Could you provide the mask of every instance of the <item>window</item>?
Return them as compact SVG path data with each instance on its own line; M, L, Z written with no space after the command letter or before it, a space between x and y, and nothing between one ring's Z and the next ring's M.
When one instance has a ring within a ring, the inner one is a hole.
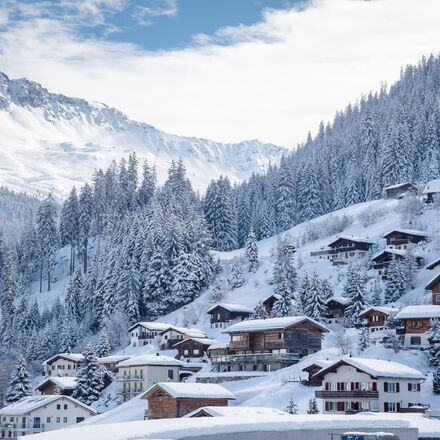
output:
M384 408L385 412L397 412L398 410L398 404L395 402L385 402L384 404Z
M410 345L421 345L421 337L418 336L414 336L410 338Z
M59 404L58 403L56 409L59 410L61 409L61 405Z
M237 342L242 340L242 337L239 335L233 335L232 337L232 341Z
M440 295L438 294L436 294L434 298L435 303L440 303Z
M68 404L64 404L64 410L67 410L68 408Z
M80 422L84 421L84 417L77 417L76 419L76 423L82 423Z
M60 423L60 417L56 417L56 423Z
M221 314L219 313L216 314L216 319L219 320L221 319Z
M168 378L169 380L173 380L174 378L174 370L170 369L169 371L168 369Z
M51 423L51 417L47 417L46 419L46 423Z
M187 355L189 354L189 350L185 349L187 350L184 350L184 354Z
M413 392L420 391L420 383L408 383L408 391Z
M399 393L400 391L400 384L397 382L384 382L384 392L393 393Z
M68 419L69 418L65 417L63 419L63 423L67 423Z
M198 349L194 349L194 354L196 355L200 354L200 350Z
M410 327L413 328L420 328L421 326L421 322L418 320L413 320L412 322L411 320Z
M333 411L337 411L337 407L336 402L326 401L325 404L325 411L329 411L327 412Z

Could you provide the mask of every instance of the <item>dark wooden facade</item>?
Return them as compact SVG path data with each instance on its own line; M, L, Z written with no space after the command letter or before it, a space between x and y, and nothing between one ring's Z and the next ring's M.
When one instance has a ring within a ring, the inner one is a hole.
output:
M382 328L385 326L385 322L388 320L389 314L383 311L374 308L370 308L369 310L365 312L360 314L359 317L362 321L362 325L369 328L375 328L377 327Z
M272 311L273 307L276 302L280 297L281 296L277 294L273 294L266 298L262 303L265 308L267 313L270 315Z
M323 369L321 368L324 368L320 365L315 363L304 368L302 371L308 373L308 380L304 383L308 386L322 386L322 378L314 378L313 376Z
M231 311L224 307L220 305L211 308L208 312L210 318L211 326L214 327L218 324L226 324L232 322L238 321L249 318L252 312L240 311Z
M326 317L330 319L342 318L345 317L346 307L347 309L347 303L344 301L340 300L340 301L336 298L330 298L326 303Z
M417 188L412 184L408 182L405 183L399 184L384 188L385 197L388 198L400 198L405 194L409 192L417 193Z
M399 249L406 249L409 244L416 244L422 241L426 240L427 236L422 232L419 234L415 231L412 233L408 231L400 230L395 230L383 236L386 240L387 245Z
M426 290L430 290L432 293L432 304L435 305L440 305L440 274L438 274L435 278L430 281L425 287Z
M176 357L178 359L196 358L200 358L204 357L207 353L208 349L211 344L210 340L207 340L208 342L203 343L201 339L194 339L190 338L176 344L173 348L177 349L178 353Z
M340 237L328 245L329 248L339 253L339 252L356 251L354 250L369 252L372 248L372 243L367 240L363 241L351 239L348 237Z

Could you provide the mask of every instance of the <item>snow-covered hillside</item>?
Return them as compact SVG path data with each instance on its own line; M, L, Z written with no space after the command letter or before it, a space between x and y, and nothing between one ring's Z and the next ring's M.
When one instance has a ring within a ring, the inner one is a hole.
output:
M133 121L117 110L100 103L90 103L84 100L50 93L39 84L26 79L10 80L5 73L0 73L0 183L16 189L28 191L44 191L51 190L63 196L74 185L79 185L91 177L94 168L107 167L112 160L119 160L133 150L142 158L157 166L159 181L163 181L171 160L184 159L189 177L196 189L204 189L210 180L226 173L232 181L248 178L252 173L266 170L270 163L278 163L285 150L281 147L252 140L234 144L224 144L204 139L181 137L165 133L145 123Z

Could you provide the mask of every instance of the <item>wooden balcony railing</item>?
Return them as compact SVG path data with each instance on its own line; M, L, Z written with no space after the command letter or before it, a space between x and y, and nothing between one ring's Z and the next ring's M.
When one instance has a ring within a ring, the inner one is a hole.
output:
M331 398L335 399L356 398L369 398L378 399L378 391L362 391L358 390L348 391L330 391L323 390L314 392L317 398L331 399Z

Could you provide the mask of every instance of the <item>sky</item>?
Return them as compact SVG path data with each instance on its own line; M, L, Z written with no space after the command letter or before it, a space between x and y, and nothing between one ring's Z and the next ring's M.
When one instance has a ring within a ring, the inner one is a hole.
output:
M102 102L120 109L134 119L146 122L169 133L232 142L255 138L292 148L305 139L309 131L316 133L320 120L331 121L337 111L371 91L377 91L383 83L391 84L398 78L401 67L440 51L440 1L434 0L80 0L1 0L0 5L0 69L13 78L25 77L39 82L51 91Z

